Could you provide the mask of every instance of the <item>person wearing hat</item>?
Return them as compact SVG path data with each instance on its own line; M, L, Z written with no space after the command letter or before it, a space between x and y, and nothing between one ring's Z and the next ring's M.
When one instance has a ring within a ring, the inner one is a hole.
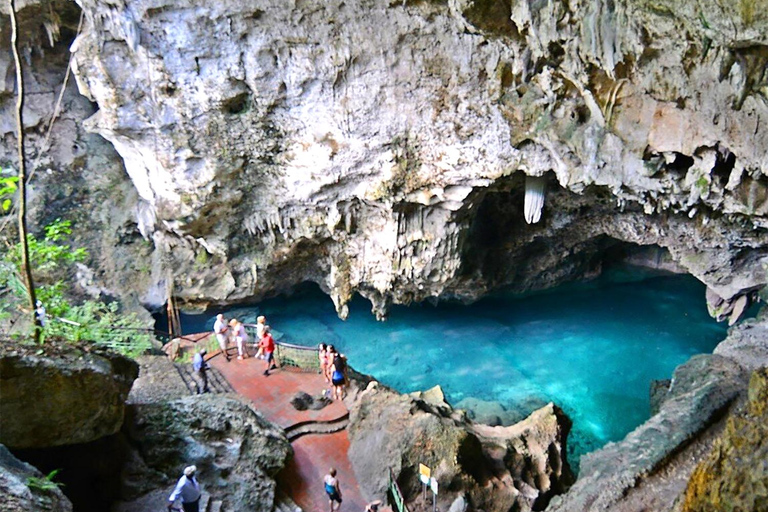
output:
M168 510L172 510L177 499L180 498L184 512L199 512L199 505L201 494L200 487L195 477L196 470L196 466L192 465L185 468L183 474L169 498Z
M200 394L209 392L207 375L208 365L203 357L207 354L206 348L202 348L199 352L194 355L192 364L193 368L193 373L195 380L197 394Z

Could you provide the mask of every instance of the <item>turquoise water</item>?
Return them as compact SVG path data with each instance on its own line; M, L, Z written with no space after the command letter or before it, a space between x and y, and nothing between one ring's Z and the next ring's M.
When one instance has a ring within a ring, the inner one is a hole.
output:
M620 439L649 417L649 387L651 380L670 378L675 367L696 354L710 352L726 336L726 327L707 316L703 285L689 275L654 275L625 270L611 272L592 282L567 285L525 297L499 293L471 305L447 303L392 307L388 321L378 323L370 313L370 303L359 297L352 301L348 321L338 320L330 299L315 287L303 287L291 297L267 300L254 307L267 316L269 324L290 342L311 345L321 341L333 344L346 354L353 367L402 392L426 389L439 384L452 404L469 397L498 402L515 414L527 414L549 401L557 403L573 419L574 425L569 441L569 459L573 465L583 454ZM183 317L185 333L211 326L214 312L205 316Z

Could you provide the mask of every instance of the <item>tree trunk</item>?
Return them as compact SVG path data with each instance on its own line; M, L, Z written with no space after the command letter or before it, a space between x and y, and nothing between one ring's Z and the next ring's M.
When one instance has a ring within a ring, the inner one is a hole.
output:
M18 219L22 257L22 273L25 280L28 293L30 308L34 323L33 339L36 343L40 341L42 327L41 322L36 313L36 299L35 288L30 264L26 220L26 173L23 126L23 80L21 63L18 51L18 30L15 9L15 0L9 0L12 32L11 37L11 43L16 70L17 100L16 104L17 138L19 177L18 183L19 187L19 215Z

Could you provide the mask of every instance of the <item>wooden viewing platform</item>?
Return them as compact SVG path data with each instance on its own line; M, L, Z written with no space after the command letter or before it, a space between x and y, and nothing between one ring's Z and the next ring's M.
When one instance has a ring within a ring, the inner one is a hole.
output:
M327 496L324 491L323 479L331 466L337 469L343 500L340 512L363 512L367 502L362 496L347 455L349 440L345 427L348 410L342 401L335 401L322 409L299 411L292 406L290 401L298 392L303 391L314 397L320 396L329 386L319 373L309 373L286 369L271 370L269 377L263 375L264 361L252 357L242 360L232 358L230 362L218 355L208 359L209 365L222 374L236 392L252 401L256 410L260 411L268 420L284 428L292 444L294 456L277 477L278 489L286 494L305 512L323 512L329 509Z

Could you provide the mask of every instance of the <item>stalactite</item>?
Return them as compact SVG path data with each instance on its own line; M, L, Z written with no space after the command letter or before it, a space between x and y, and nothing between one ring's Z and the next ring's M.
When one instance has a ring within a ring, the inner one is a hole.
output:
M526 176L525 189L524 213L526 222L530 224L536 223L540 220L545 198L545 190L546 180L542 177Z

